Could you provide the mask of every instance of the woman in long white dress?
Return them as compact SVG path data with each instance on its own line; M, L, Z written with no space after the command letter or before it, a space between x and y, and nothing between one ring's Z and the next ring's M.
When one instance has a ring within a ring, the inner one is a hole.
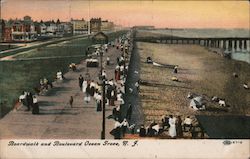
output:
M82 89L83 93L86 93L87 84L87 80L84 79L82 86Z
M90 97L87 91L86 91L88 84L87 80L84 79L82 87L82 90L84 94L84 101L88 103L90 101Z
M175 122L176 124L176 118L171 115L170 114L169 123L170 126L169 131L169 137L170 135L173 139L176 135L176 127Z

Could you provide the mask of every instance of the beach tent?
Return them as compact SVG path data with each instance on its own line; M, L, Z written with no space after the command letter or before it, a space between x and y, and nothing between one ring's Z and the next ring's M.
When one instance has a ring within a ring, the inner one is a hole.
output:
M195 110L201 110L205 109L204 102L203 103L203 98L200 96L198 96L196 97L192 99L191 99L189 107L193 108Z

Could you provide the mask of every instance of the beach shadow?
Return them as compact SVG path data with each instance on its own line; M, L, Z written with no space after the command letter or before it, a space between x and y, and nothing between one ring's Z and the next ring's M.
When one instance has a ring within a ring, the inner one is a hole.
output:
M50 96L54 96L55 95L60 91L69 91L70 89L69 88L61 87L54 87L54 88L49 90L45 95Z
M45 107L50 106L55 106L57 104L54 102L42 101L38 101L40 102L38 103L40 107L44 107L43 106Z
M206 111L213 112L227 112L229 111L225 108L220 108L212 107L208 107L207 106Z
M77 115L80 113L72 112L41 112L37 115Z
M67 83L71 80L75 80L73 78L67 77L65 79L64 78L62 82L64 83Z
M65 108L68 109L74 109L81 108L85 108L82 106L72 106L74 107Z
M190 87L180 86L172 85L162 84L150 82L144 81L141 83L141 85L153 87L174 87L178 88L191 89Z
M81 67L83 68L77 69L77 72L84 72L85 71L85 67Z

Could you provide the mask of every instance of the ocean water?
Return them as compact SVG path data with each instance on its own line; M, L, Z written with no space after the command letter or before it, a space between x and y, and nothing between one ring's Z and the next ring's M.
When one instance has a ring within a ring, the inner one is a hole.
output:
M170 29L164 29L144 30L140 30L143 32L147 32L155 34L159 36L160 35L167 35L185 37L196 37L204 38L219 37L221 38L234 37L249 38L250 36L250 30L248 29L204 29L174 29L168 28ZM250 64L250 54L249 50L248 52L244 51L246 52L237 52L231 53L231 58L235 60L242 61L246 62Z
M157 29L153 30L145 30L152 33L154 33L166 35L178 36L185 37L202 37L206 38L213 37L250 37L250 33L249 29Z

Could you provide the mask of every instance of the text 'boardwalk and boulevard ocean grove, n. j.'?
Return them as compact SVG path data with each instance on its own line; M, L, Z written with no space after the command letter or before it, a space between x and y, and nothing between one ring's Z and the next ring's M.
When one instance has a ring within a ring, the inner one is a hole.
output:
M119 142L115 141L99 140L101 141L88 141L90 140L82 141L73 142L63 141L56 140L54 141L44 142L38 141L26 142L28 141L23 142L11 141L8 142L8 146L129 146L133 147L138 146L138 140L130 141L128 141L124 140Z

